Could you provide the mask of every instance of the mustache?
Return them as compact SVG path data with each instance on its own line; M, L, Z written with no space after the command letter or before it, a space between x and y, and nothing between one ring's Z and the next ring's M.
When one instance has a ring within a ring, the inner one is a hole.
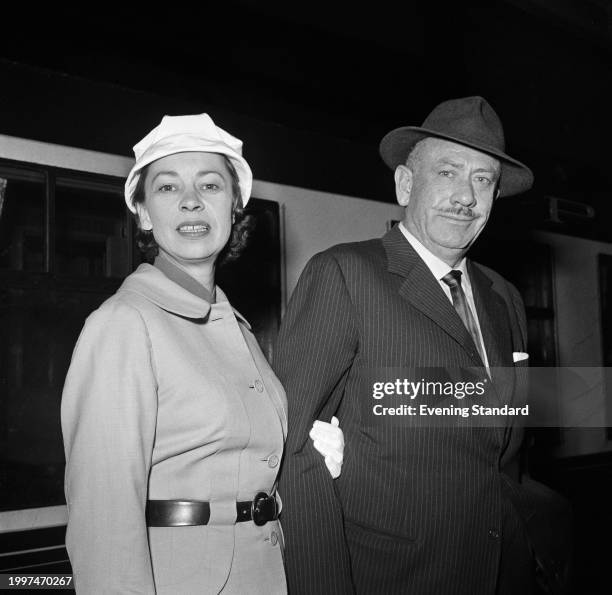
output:
M443 214L448 214L458 216L468 217L472 218L476 218L476 214L474 212L470 207L465 207L460 206L456 207L450 207L441 209L437 209Z

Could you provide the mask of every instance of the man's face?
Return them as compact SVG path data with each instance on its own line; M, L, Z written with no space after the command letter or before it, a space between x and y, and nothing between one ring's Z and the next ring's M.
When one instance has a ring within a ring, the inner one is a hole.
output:
M430 137L421 141L410 164L398 166L395 173L397 200L405 209L404 225L430 251L451 266L455 267L484 228L489 216L495 196L500 172L500 164L498 160L484 153L453 142Z

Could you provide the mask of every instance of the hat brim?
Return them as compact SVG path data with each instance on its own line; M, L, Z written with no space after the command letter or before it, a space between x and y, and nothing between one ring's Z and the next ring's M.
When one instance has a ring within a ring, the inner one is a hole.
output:
M428 137L435 137L461 144L493 156L500 160L502 170L501 174L500 191L500 197L516 195L525 192L533 185L534 177L532 172L527 166L496 148L438 132L425 128L408 126L395 129L390 132L382 139L379 149L383 161L394 171L398 165L405 164L408 155L417 142Z

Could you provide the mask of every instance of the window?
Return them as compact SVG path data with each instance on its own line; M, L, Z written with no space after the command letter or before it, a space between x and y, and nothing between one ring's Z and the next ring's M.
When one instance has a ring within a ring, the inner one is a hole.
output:
M63 485L64 458L59 416L62 387L73 348L86 316L117 289L122 279L133 267L133 228L123 201L123 179L0 160L0 188L4 189L0 203L0 352L0 511L64 504Z

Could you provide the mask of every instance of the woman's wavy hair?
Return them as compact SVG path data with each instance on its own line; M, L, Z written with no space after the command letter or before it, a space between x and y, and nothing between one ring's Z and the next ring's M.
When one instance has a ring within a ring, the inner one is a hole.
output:
M254 217L244 212L243 201L237 171L228 156L221 154L230 174L233 200L232 211L232 225L230 238L216 260L219 265L227 263L237 259L247 244L255 223ZM137 213L134 214L137 226L136 242L146 262L152 263L159 252L159 247L151 230L143 230L140 225L140 221ZM132 204L145 203L145 185L148 169L148 165L142 168L132 199Z

